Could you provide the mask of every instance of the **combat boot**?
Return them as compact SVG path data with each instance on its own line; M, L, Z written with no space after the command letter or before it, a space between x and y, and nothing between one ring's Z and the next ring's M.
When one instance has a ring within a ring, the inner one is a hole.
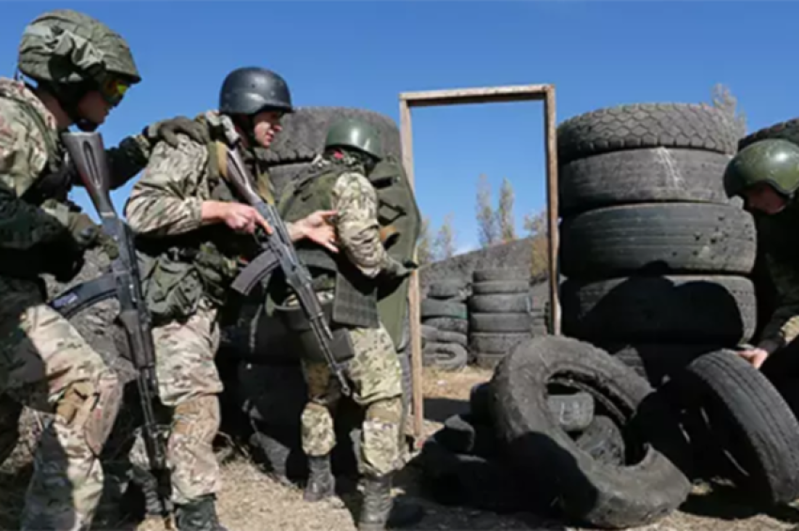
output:
M358 526L358 531L381 531L385 530L388 517L392 507L391 492L391 473L380 477L368 475L364 476L364 490L363 501L360 514Z
M178 531L228 531L225 527L220 524L216 512L214 495L205 495L187 504L176 505L175 516L175 520Z
M309 478L304 493L304 500L313 502L320 501L335 494L335 479L332 473L330 455L319 456L308 456L309 472Z

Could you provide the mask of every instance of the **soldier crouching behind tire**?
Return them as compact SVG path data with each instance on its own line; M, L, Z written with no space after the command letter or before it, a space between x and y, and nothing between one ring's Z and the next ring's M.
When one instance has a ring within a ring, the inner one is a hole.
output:
M263 194L269 196L269 184L260 173L254 147L267 148L280 129L282 114L293 111L289 90L282 77L262 68L240 68L228 74L221 88L219 110L207 112L196 119L207 126L211 142L205 145L181 136L176 147L161 143L156 146L143 176L134 187L126 207L126 217L135 234L142 265L143 291L152 318L160 401L174 412L167 448L176 521L179 531L223 531L215 510L215 495L220 488L220 474L212 444L220 425L219 394L224 390L214 360L219 343L219 319L228 306L227 290L238 271L238 257L251 258L260 250L253 235L259 226L268 233L272 230L257 210L238 201L224 178L228 149L239 149L253 176L258 174ZM334 231L325 220L331 213L313 212L286 227L293 241L304 237L334 250ZM132 463L146 469L148 465L142 438L138 438L130 455Z
M317 209L336 210L335 227L341 253L331 254L321 248L300 244L296 246L298 256L311 272L315 291L325 310L338 345L349 345L337 351L337 360L346 366L346 377L351 381L354 401L365 409L359 468L364 480L364 501L358 524L361 531L384 529L392 506L390 492L392 475L402 464L401 435L403 416L401 370L393 342L378 316L377 289L383 279L407 276L410 270L389 256L380 241L376 192L366 176L382 157L381 139L370 125L354 120L344 120L332 125L327 136L324 154L316 158L307 172L295 178L281 197L278 210L286 221L298 219ZM294 296L282 290L278 280L270 290L277 314L284 318L288 329L296 331L302 344L302 365L309 391L309 400L301 417L303 449L309 459L310 476L305 491L305 500L317 501L335 494L330 454L336 442L332 412L340 398L340 386L317 346Z

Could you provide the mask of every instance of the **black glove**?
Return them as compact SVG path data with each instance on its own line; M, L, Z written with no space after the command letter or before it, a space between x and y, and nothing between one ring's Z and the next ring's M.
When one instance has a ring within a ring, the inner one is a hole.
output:
M81 213L70 212L68 218L68 229L78 246L82 249L87 249L95 247L99 243L98 238L101 231L99 227L85 214Z
M65 233L64 236L46 244L47 245L46 254L47 259L43 261L44 271L53 275L57 281L64 283L68 282L74 278L80 271L84 264L84 251L70 233Z
M207 131L207 127L196 121L184 116L179 116L174 118L160 121L145 127L142 132L143 136L147 139L151 146L162 140L168 143L171 147L176 148L178 145L178 139L177 134L181 133L185 134L198 143L205 144L209 143L211 139Z

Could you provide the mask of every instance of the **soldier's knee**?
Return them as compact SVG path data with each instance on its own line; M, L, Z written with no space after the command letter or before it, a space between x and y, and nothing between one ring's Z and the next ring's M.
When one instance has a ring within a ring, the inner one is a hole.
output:
M368 407L366 413L366 420L385 424L398 425L402 423L403 409L402 400L399 396L385 399L375 402Z
M111 431L121 404L122 394L121 386L115 373L110 370L103 370L95 381L85 380L70 383L66 388L61 398L57 401L55 410L56 418L64 425L73 430L82 431L86 443L95 455L99 455Z
M221 423L221 417L219 401L217 395L204 395L176 404L174 411L174 419L172 433L179 438L186 437L207 442L212 442L217 433Z

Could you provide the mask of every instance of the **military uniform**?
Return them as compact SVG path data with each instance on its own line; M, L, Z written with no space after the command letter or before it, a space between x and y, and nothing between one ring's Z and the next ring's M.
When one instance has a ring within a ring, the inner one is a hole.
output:
M346 376L352 383L352 399L365 408L358 468L366 479L366 497L360 521L360 529L382 529L389 506L390 475L402 466L401 439L403 412L401 370L394 343L380 319L377 304L377 292L381 281L405 276L411 272L388 254L380 238L377 193L367 177L368 169L364 166L373 164L381 154L378 135L366 124L348 120L332 125L326 145L334 150L315 158L307 174L298 177L281 198L278 209L286 221L298 219L315 209L337 211L334 225L340 252L334 255L323 248L297 244L297 254L314 277L314 288L322 304L327 307L333 330L344 328L350 340L352 357L346 361ZM339 384L322 358L309 350L303 352L302 363L310 397L301 417L303 451L309 456L311 474L305 499L316 501L332 494L334 480L330 470L330 454L336 442L331 412L340 398ZM298 304L290 294L277 309L290 312ZM335 150L338 145L346 149Z
M20 81L2 78L0 82L0 291L0 403L10 411L0 412L0 436L14 437L21 410L14 402L56 415L43 431L34 459L34 474L28 490L22 520L22 529L88 529L102 491L103 473L98 457L117 414L121 390L116 375L68 321L47 305L42 273L52 273L60 280L69 281L81 268L85 248L97 244L96 229L84 214L77 213L65 203L73 179L63 161L63 149L55 116L30 87ZM73 11L63 10L44 14L27 27L20 49L20 70L57 94L63 109L75 104L64 95L81 96L84 90L69 84L80 79L81 68L61 58L64 78L53 79L47 61L66 42L80 43L79 49L95 51L85 62L138 83L139 78L131 56L120 37L96 20ZM115 188L139 172L149 155L150 141L142 134L128 138L107 153L116 181L110 185ZM88 34L104 42L95 49ZM0 445L10 450L14 441ZM74 105L70 112L76 118Z

